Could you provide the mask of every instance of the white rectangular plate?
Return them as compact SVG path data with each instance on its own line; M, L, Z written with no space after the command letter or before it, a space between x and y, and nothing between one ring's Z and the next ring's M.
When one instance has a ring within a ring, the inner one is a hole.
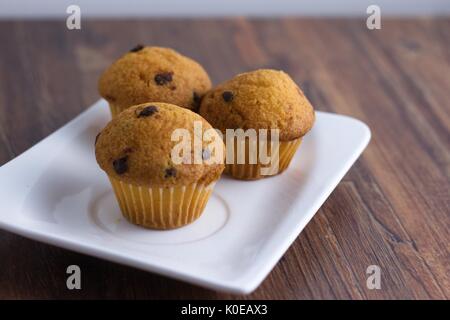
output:
M202 216L193 224L172 231L157 231L147 230L130 224L122 218L107 177L97 165L94 154L94 141L96 135L111 118L105 101L99 101L75 119L24 153L0 168L0 228L46 243L176 278L209 288L237 293L248 293L254 290L263 280L324 202L370 141L370 131L364 123L348 117L318 111L315 126L306 137L288 169L283 174L257 181L239 181L224 177L217 183L213 194Z

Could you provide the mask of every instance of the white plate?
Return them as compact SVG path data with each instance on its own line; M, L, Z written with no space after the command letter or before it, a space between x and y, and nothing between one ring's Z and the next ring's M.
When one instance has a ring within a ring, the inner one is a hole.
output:
M237 293L248 293L254 290L263 280L324 202L367 145L370 138L370 131L364 123L348 117L317 111L317 120L313 129L306 137L289 168L281 175L251 182L239 181L224 177L217 183L213 194L202 216L193 224L172 231L151 231L130 224L122 218L107 177L98 167L94 155L94 138L110 118L105 101L99 101L75 119L21 155L0 168L0 228L43 242L179 279L210 288Z

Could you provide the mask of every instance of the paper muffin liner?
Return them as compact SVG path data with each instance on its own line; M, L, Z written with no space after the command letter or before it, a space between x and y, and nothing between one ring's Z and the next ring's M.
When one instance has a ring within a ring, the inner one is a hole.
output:
M189 224L198 218L204 209L213 189L215 182L207 185L196 183L187 186L159 187L142 186L129 184L109 176L114 191L123 215L127 220L134 224L153 229L171 229L180 227Z
M269 155L273 158L276 156L276 152L278 152L279 161L278 163L278 167L260 163L256 154L256 163L254 164L247 163L249 158L249 141L245 139L246 164L237 164L237 142L234 143L234 164L226 164L225 173L237 179L250 180L259 179L281 173L288 167L295 153L301 144L302 138L289 141L280 141L278 150L274 153Z

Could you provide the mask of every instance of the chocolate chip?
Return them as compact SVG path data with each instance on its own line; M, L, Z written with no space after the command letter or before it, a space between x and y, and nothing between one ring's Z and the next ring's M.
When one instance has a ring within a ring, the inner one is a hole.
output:
M211 157L211 153L209 149L204 149L202 152L202 158L203 160L207 160Z
M165 171L165 176L163 177L167 178L171 177L175 177L177 172L175 168L171 167L172 168L167 168Z
M120 175L124 173L128 170L127 159L128 161L128 156L126 156L121 158L120 158L113 161L113 166L116 173Z
M133 48L129 51L131 52L137 52L145 48L144 47L144 46L140 44L137 45Z
M225 102L231 102L233 100L234 96L232 92L230 91L225 91L222 93L222 97Z
M193 94L193 100L192 107L193 105L193 110L196 111L200 108L201 100L201 96L199 95L194 91Z
M160 73L155 75L154 80L156 83L156 84L161 86L166 84L172 81L173 77L173 72L163 72L165 73Z
M156 106L150 105L151 106L147 106L142 109L137 116L138 118L143 117L147 117L151 116L155 113L159 111L158 110Z

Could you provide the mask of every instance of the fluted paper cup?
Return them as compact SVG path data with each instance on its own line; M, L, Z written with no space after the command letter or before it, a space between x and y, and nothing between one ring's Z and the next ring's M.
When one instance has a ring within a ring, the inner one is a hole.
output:
M260 144L257 144L256 155L256 163L253 164L249 163L250 144L247 138L245 141L245 163L240 165L237 161L237 144L236 139L234 145L234 163L230 164L226 164L225 173L237 179L248 180L253 180L275 175L280 173L287 169L295 153L301 144L302 138L289 141L279 141L279 147L273 153L268 149L268 156L272 156L272 159L278 155L278 166L273 166L261 163L258 155Z
M134 185L109 177L123 216L130 222L134 224L153 229L171 229L180 227L188 224L194 221L201 215L212 192L215 182L208 185L197 183L185 186L163 187L157 187Z

